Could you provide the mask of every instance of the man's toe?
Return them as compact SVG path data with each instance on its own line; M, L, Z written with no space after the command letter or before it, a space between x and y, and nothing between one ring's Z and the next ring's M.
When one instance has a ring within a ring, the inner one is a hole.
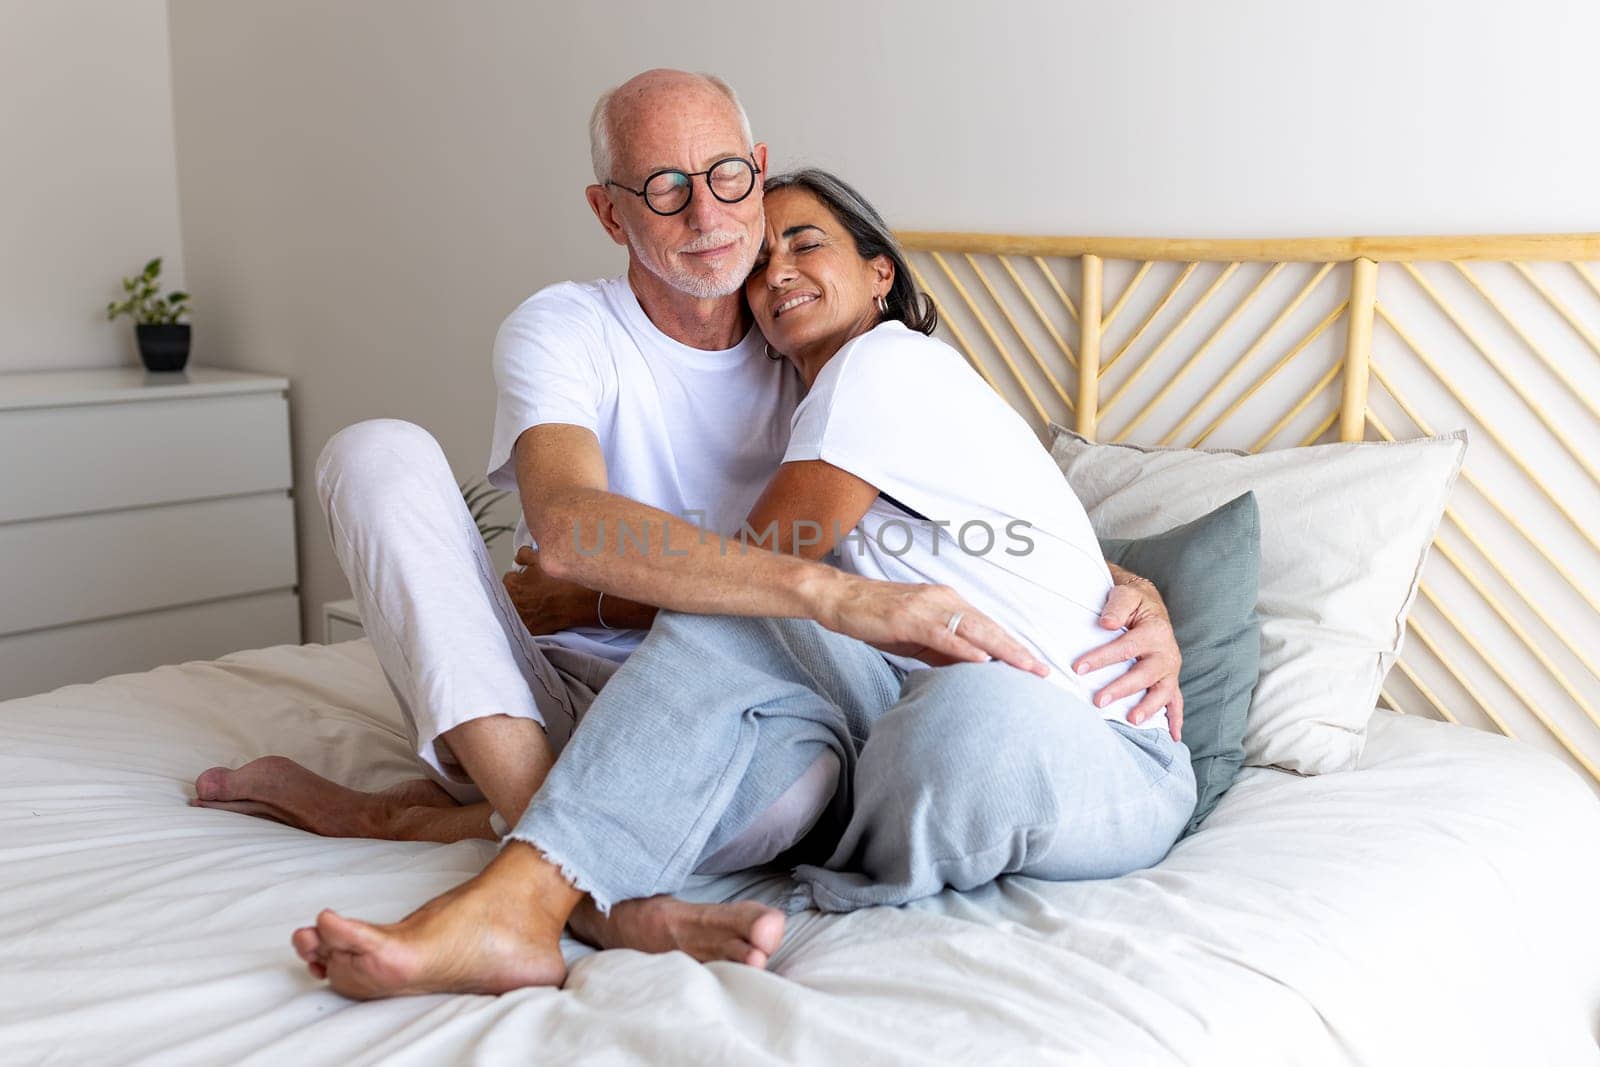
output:
M195 785L198 800L222 800L229 799L228 784L230 769L222 767L214 767L207 770L197 777Z
M376 951L381 945L383 938L381 932L369 924L342 916L330 909L326 909L317 916L316 930L326 950L360 954Z
M768 961L768 954L764 951L746 941L742 940L731 945L728 958L733 960L758 969L764 969Z
M321 946L321 939L315 927L298 928L292 936L291 941L296 953L307 963L317 962L320 958Z

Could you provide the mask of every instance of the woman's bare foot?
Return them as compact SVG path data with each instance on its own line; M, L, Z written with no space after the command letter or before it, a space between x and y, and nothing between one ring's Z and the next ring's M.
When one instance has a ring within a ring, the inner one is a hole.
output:
M629 948L652 953L681 951L701 962L728 960L763 969L782 942L786 916L779 910L751 901L712 905L692 904L665 895L617 903L607 918L586 897L568 921L580 939L603 949Z
M357 999L432 993L499 993L534 985L560 986L567 973L558 943L568 916L581 896L533 846L512 841L478 877L428 903L397 924L373 925L324 910L313 926L296 930L291 942L314 976L327 978L338 993Z
M254 760L237 769L213 767L196 778L194 806L232 811L264 818L325 836L446 841L494 836L488 825L487 806L481 812L460 806L438 784L419 778L376 793L362 792L339 785L282 756L269 756Z

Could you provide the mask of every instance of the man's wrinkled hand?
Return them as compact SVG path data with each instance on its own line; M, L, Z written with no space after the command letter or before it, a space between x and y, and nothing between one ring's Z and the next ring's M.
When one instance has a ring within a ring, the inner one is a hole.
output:
M573 583L551 577L541 569L537 550L524 545L516 552L515 563L523 569L508 571L502 579L513 604L530 633L536 635L549 634L593 622L592 618L585 619L584 607L591 608L588 614L592 616L592 602L597 598L595 593Z
M1107 630L1127 629L1127 633L1079 658L1073 666L1081 675L1128 659L1136 662L1127 672L1100 690L1095 697L1097 706L1103 706L1143 689L1146 695L1128 712L1127 720L1137 725L1166 706L1170 733L1175 742L1181 740L1183 698L1178 683L1182 661L1167 609L1153 583L1143 580L1113 586L1100 617L1100 625Z
M827 608L816 616L823 626L892 653L911 656L937 666L994 659L1043 677L1049 669L1012 635L946 585L898 583L839 575ZM948 623L959 613L955 630Z

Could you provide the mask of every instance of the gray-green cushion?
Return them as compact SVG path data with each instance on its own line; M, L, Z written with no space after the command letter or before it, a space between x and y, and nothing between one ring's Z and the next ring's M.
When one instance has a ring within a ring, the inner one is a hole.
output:
M1106 559L1154 582L1167 605L1182 658L1179 684L1183 697L1182 739L1189 749L1197 783L1197 806L1185 833L1195 830L1235 779L1243 760L1246 716L1260 668L1260 623L1255 610L1260 566L1260 520L1254 493L1247 492L1204 516L1157 535L1139 539L1101 539Z

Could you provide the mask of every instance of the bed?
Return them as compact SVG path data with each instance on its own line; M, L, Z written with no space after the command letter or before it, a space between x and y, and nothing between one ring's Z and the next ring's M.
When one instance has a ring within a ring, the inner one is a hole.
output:
M897 910L797 918L770 971L568 946L573 970L566 991L528 990L497 998L440 996L354 1004L312 981L288 949L288 932L328 905L389 920L479 870L493 851L484 841L444 846L322 839L272 823L186 806L195 769L275 750L356 786L377 788L411 776L399 715L367 642L277 647L70 687L3 705L8 740L0 757L0 1059L15 1062L444 1062L506 1060L663 1063L776 1062L1409 1063L1593 1063L1600 992L1600 855L1600 807L1578 777L1529 747L1476 731L1379 710L1358 772L1308 777L1249 767L1204 826L1155 869L1108 881L1056 885L1021 878ZM781 876L697 883L698 899L781 891Z
M396 707L368 644L280 646L110 678L0 704L0 1062L333 1063L540 1060L590 1063L936 1062L1170 1064L1583 1064L1600 1062L1600 805L1595 792L1592 658L1592 532L1534 524L1523 545L1486 526L1477 495L1521 492L1499 476L1496 445L1518 439L1495 408L1490 449L1474 453L1424 577L1399 667L1388 676L1354 770L1312 775L1248 766L1208 820L1155 868L1112 880L1055 885L1022 878L893 910L795 917L769 971L566 945L572 972L565 990L350 1003L310 979L289 949L288 933L325 905L390 920L479 870L494 847L322 839L265 821L186 806L198 771L276 751L357 788L380 788L413 776ZM1517 278L1522 258L1600 259L1600 239L1476 239L1465 244L1108 242L907 234L959 347L1028 415L1113 439L1159 438L1175 379L1201 392L1206 359L1219 360L1218 381L1274 345L1310 391L1242 378L1214 401L1211 441L1269 447L1400 433L1487 409L1426 405L1406 366L1375 353L1373 319L1421 349L1428 343L1398 295L1377 300L1376 266L1440 304L1451 294L1412 259L1492 259ZM1257 269L1247 302L1282 280L1312 332L1262 347L1251 324L1294 322L1287 313L1200 308ZM1588 358L1594 327L1573 294L1535 272L1535 297L1570 326L1564 344ZM1554 499L1565 519L1589 518L1589 471L1534 459L1522 467L1543 491L1564 470L1580 482ZM781 871L695 882L695 899L781 895ZM1547 636L1494 574L1549 593L1563 633ZM1336 265L1349 287L1324 308L1306 298ZM1566 435L1588 433L1581 396L1574 410L1549 403ZM1347 336L1318 363L1317 343L1342 316ZM1495 551L1487 564L1454 541L1471 530ZM1125 375L1163 359L1184 361L1132 384ZM1524 636L1547 662L1512 658ZM1452 302L1459 319L1484 344L1489 333ZM1035 285L1026 298L1001 288L1008 279ZM1491 308L1529 323L1502 295ZM1183 288L1212 278L1198 305ZM1068 311L1045 307L1052 288ZM1441 361L1458 380L1466 364Z

